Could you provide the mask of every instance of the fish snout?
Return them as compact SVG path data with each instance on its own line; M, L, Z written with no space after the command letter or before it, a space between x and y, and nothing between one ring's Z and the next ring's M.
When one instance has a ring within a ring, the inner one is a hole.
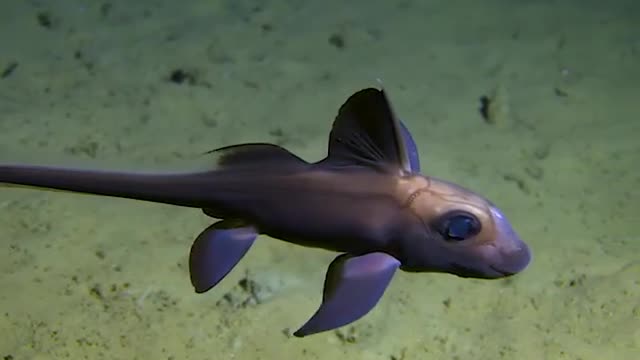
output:
M520 272L527 267L531 260L531 254L527 246L523 242L523 247L518 250L507 253L501 253L501 259L498 261L490 265L491 269L499 273L500 277L506 276L510 276Z
M514 230L509 222L499 209L492 207L491 210L496 226L496 238L494 243L495 251L490 268L503 276L509 276L520 272L526 268L531 261L532 256L529 248L526 243L522 240Z

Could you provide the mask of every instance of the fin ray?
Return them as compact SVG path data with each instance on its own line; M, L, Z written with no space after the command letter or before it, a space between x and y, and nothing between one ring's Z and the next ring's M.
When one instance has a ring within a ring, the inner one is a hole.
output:
M384 91L373 88L367 88L353 94L341 107L332 127L329 140L329 149L327 158L321 162L339 166L356 165L375 168L396 167L410 172L414 170L414 165L417 154L413 140L406 127L395 117L389 101Z

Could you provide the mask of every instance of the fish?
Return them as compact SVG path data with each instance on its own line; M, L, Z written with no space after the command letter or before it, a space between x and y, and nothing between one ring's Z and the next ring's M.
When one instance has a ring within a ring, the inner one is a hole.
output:
M205 293L222 281L242 259L260 235L309 248L322 249L338 253L327 269L320 304L315 313L292 335L302 337L339 328L361 319L376 306L398 270L409 273L444 273L464 278L495 279L509 277L524 270L532 260L531 252L499 207L480 195L454 183L422 174L418 148L407 126L396 116L386 91L382 88L368 87L353 93L340 108L330 130L326 157L314 162L306 161L279 145L255 142L222 147L203 154L210 165L205 169L156 173L16 163L0 163L0 184L123 198L200 209L214 221L196 237L189 252L189 271L191 283L196 293Z

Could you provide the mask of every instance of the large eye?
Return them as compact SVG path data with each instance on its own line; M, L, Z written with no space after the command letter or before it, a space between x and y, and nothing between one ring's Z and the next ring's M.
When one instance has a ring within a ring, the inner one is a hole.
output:
M437 227L444 239L450 241L463 241L477 235L481 229L481 225L478 219L472 214L465 212L452 212L441 217L440 222L439 220L440 226Z

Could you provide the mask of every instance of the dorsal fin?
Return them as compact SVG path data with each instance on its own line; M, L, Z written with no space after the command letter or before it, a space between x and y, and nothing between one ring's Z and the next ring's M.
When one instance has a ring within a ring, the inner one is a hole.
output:
M284 166L288 167L308 164L307 162L285 149L275 144L263 143L248 143L229 146L216 149L206 152L206 154L214 156L216 168L226 168L235 167L237 168L255 166L273 167Z
M330 133L328 156L323 162L331 164L344 166L353 165L377 168L385 168L394 167L410 172L415 169L406 141L410 141L415 153L415 145L403 124L395 117L388 99L384 91L373 88L368 88L357 92L350 97L340 109Z

